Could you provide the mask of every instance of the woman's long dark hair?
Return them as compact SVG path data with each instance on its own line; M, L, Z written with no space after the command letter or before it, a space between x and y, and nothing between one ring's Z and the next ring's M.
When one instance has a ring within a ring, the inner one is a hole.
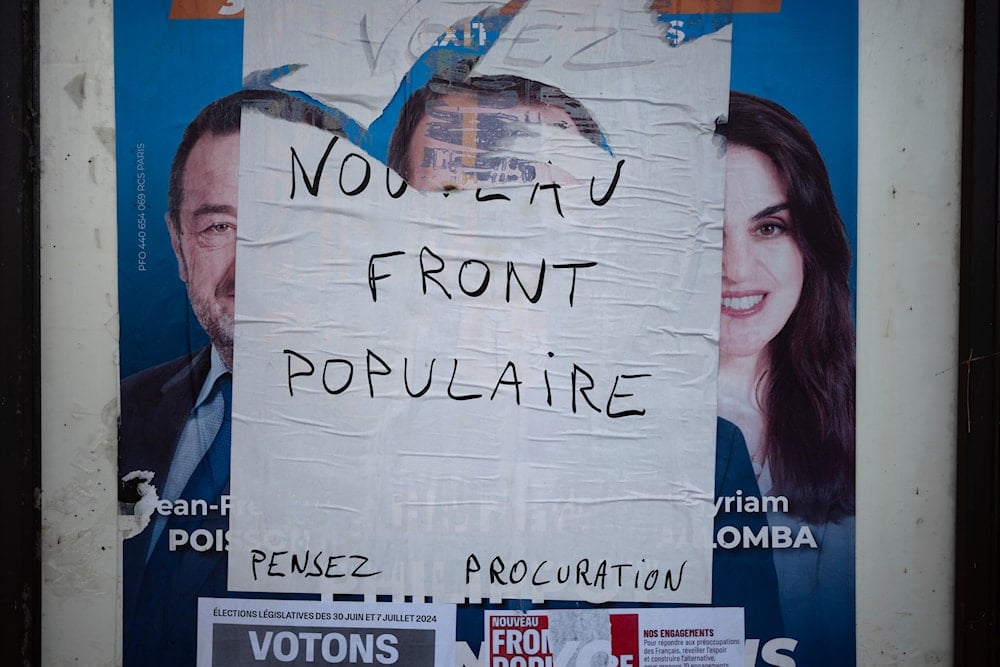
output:
M851 256L842 219L838 212L824 163L809 133L793 115L776 103L744 93L731 92L728 122L718 126L717 133L727 138L727 143L754 149L769 157L785 181L795 237L803 257L804 279L800 299L788 322L770 344L770 367L766 380L764 439L775 492L787 496L790 512L812 522L835 521L855 513L855 337L850 308L849 276Z

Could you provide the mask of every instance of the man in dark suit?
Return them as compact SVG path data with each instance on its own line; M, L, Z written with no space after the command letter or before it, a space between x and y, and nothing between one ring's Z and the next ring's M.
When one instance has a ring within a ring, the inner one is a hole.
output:
M212 344L193 353L132 375L122 382L119 439L120 502L139 508L123 548L123 644L125 665L182 665L195 663L198 597L232 597L227 586L226 532L228 528L229 462L233 349L240 114L244 108L334 131L340 130L331 119L277 90L244 90L224 97L206 106L186 128L170 169L166 219L181 281L185 282L192 309Z
M170 170L167 219L172 247L195 314L211 341L210 346L126 378L122 383L119 464L122 477L137 470L149 493L158 494L158 509L140 532L123 543L123 639L125 664L193 664L196 645L197 597L227 595L224 533L228 525L223 497L228 495L228 463L230 407L225 396L231 386L235 287L235 267L240 117L243 103L252 97L239 92L207 105L186 129ZM213 484L199 487L197 481L213 447L221 451Z

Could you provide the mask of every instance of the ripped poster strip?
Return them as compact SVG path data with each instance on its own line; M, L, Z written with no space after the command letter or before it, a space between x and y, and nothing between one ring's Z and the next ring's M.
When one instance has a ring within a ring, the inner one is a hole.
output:
M555 0L532 0L510 15L499 7L469 15L469 5L424 1L400 18L390 6L353 8L325 3L247 5L243 74L279 73L254 94L303 103L301 118L262 107L244 112L239 139L241 170L234 386L230 584L246 591L431 596L440 601L510 598L703 603L710 602L719 265L725 161L714 123L728 108L729 29L676 48L666 43L666 25L636 2L577 2L571 11ZM291 570L291 557L317 554L359 554L365 565L339 578L311 578ZM357 41L333 40L315 25L337 25L348 34L380 35L377 60ZM386 146L374 136L395 99L405 99ZM404 23L436 32L430 47L416 55ZM424 77L413 73L417 62L433 68ZM450 28L428 28L428 15Z

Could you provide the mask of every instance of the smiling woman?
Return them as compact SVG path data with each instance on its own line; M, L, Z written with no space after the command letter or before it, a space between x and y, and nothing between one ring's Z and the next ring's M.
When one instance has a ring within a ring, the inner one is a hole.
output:
M854 333L850 313L849 275L850 251L821 156L803 125L778 104L735 91L731 96L729 121L717 129L727 140L727 161L720 344L719 414L740 426L759 472L761 492L778 492L789 498L791 513L812 522L833 522L854 514Z
M729 121L716 130L727 140L719 373L719 415L735 423L745 436L762 495L778 494L788 500L784 510L767 512L772 532L811 537L786 549L770 544L777 574L782 616L787 634L800 642L795 654L797 664L842 665L853 664L854 631L855 351L849 287L850 251L822 158L804 126L786 110L772 102L737 92L731 93Z
M767 347L788 321L799 300L803 281L803 262L787 200L786 186L769 158L755 149L733 144L727 152L727 186L725 204L722 309L720 340L720 354L728 365L738 363L739 357L750 357L755 367L766 363L769 356Z

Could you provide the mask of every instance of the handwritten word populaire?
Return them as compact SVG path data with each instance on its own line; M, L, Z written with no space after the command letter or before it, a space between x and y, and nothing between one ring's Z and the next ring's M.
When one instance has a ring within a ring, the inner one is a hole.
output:
M354 385L355 363L364 366L369 398L401 396L400 383L408 396L415 399L426 396L445 397L455 401L467 401L487 398L484 392L461 392L457 387L470 385L464 380L456 382L462 362L456 358L450 359L451 370L446 389L442 390L443 376L435 374L436 357L416 365L406 356L402 360L401 378L393 382L387 379L400 369L397 361L395 369L381 356L367 348L364 362L341 357L329 357L315 360L295 350L284 349L287 360L287 384L290 397L295 397L295 386L301 388L310 379L310 385L320 385L327 395L335 396L344 393ZM649 378L650 374L623 373L616 375L612 381L602 383L601 390L592 374L574 362L568 373L557 377L556 387L563 390L560 395L569 394L568 406L573 414L587 409L612 419L646 415L646 409L628 401L635 394L625 390L633 381ZM516 406L521 406L523 380L514 361L508 360L496 380L487 400L493 401L503 392L511 395ZM548 368L541 373L546 406L553 407L553 388ZM411 381L411 366L423 365L426 369L426 379ZM536 374L535 381L526 388L533 398L540 398L543 391ZM607 399L592 397L592 391L602 396L607 392ZM530 400L526 405L539 406L541 401ZM322 371L317 375L317 365L321 365ZM569 392L565 392L567 379ZM436 391L429 393L433 385ZM556 355L549 351L550 358Z

